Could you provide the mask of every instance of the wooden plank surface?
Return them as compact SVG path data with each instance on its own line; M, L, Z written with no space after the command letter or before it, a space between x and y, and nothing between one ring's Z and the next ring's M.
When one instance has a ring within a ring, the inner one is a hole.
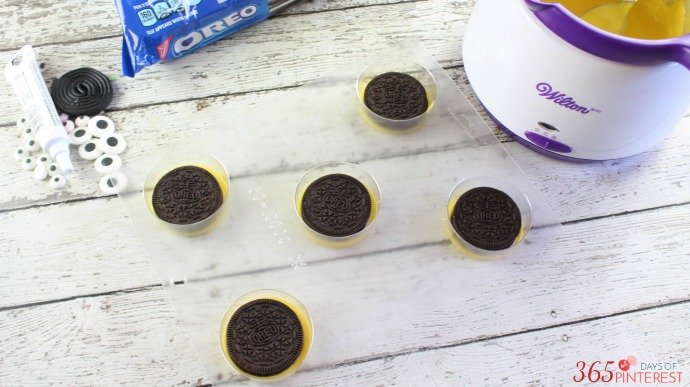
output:
M306 386L355 384L364 386L397 385L409 386L420 385L568 385L576 372L576 361L617 360L634 354L640 362L676 362L679 369L687 371L689 347L686 324L690 316L690 303L686 302L662 308L650 308L635 312L609 316L605 315L572 324L561 324L555 317L552 323L517 335L484 336L474 340L453 342L440 347L431 347L367 359L361 359L304 370L284 381L284 385ZM228 373L212 375L208 379L188 348L189 344L161 288L143 292L80 298L61 303L0 312L0 378L9 385L81 384L86 385L186 385L209 383L220 385L252 384L236 378L228 378ZM420 371L418 364L434 363L432 376Z
M2 267L1 276L8 279L0 287L1 300L16 305L41 301L54 296L59 298L77 294L82 295L125 288L148 285L157 282L145 273L151 269L146 263L137 273L126 273L134 262L146 262L146 257L118 200L111 198L107 200L86 200L57 205L34 207L0 214L0 219L8 230L21 229L24 224L40 225L56 231L38 239L33 231L18 235L14 233L3 235L0 250L13 263ZM662 226L674 220L669 214L682 218L689 210L687 205L666 207L652 212L646 223L640 223L630 228L608 229L630 218L610 213L606 215L611 224L603 229L613 233L609 239L592 238L606 249L606 241L635 240L634 233L644 230L640 235L644 241L651 241L646 235L666 235L676 242L682 242L684 229L680 227L668 227ZM393 218L390 227L398 227L402 230L419 227L421 232L408 232L416 237L405 242L409 246L436 242L444 237L444 232L438 232L434 218L425 219L421 224L400 223ZM320 257L334 259L344 255L367 253L399 247L396 241L381 241L371 237L350 251L331 250L323 253ZM192 271L202 277L214 276L227 273L226 266L217 264L218 257L203 256L196 259ZM670 244L666 247L670 253L657 258L653 249L647 243L635 246L633 252L647 254L648 259L663 259L676 256L677 250L685 245ZM566 217L576 228L566 227L566 235L573 229L585 234L589 229L594 236L605 231L595 231L591 222ZM294 171L284 174L285 192L291 192L293 182L301 172ZM265 240L260 224L251 229L257 241ZM563 241L546 248L549 254L563 249ZM576 255L588 254L579 246L579 242L569 252ZM19 284L24 284L25 292L21 295L10 296ZM420 165L426 165L435 159L431 156L420 157ZM402 196L398 205L414 208L416 204L406 202ZM612 206L619 201L615 197L600 206ZM615 243L609 246L611 253L619 250L620 246ZM288 207L282 218L295 216ZM93 214L100 220L95 222L93 216L76 216L72 214ZM235 240L238 245L246 245L247 241ZM674 238L673 230L680 232ZM660 229L667 234L658 234ZM123 281L123 277L134 282Z
M320 340L313 347L314 358L305 363L305 368L315 369L393 354L527 331L557 323L565 323L667 303L690 301L690 283L676 280L690 276L690 266L684 258L690 246L661 236L664 232L634 232L628 235L617 234L610 228L631 231L644 219L654 218L666 228L680 228L680 210L661 219L651 214L633 216L613 222L607 219L572 226L571 233L533 257L513 257L494 262L458 260L457 253L443 242L375 254L368 254L313 265L300 274L290 269L216 277L205 281L200 279L171 291L184 323L194 342L205 348L218 348L217 322L231 301L254 289L275 286L293 295L310 308ZM208 352L200 355L213 374L226 367L220 351ZM667 243L678 249L665 266L649 247L652 243L660 250L669 251ZM419 374L431 374L432 364L420 364ZM603 241L617 241L610 244L596 240L589 248L591 232ZM567 259L587 251L588 258ZM659 267L649 268L650 259ZM630 288L636 289L634 297L630 297ZM561 254L551 254L556 247ZM654 278L654 284L647 283L650 277Z
M557 162L529 151L517 144L506 144L512 154L547 197L558 198L558 207L564 209L561 214L566 221L633 211L642 209L690 202L690 177L688 173L690 160L689 131L682 128L690 127L690 118L686 118L661 147L642 155L619 161L576 164ZM150 106L109 113L121 133L129 142L129 148L123 157L128 161L165 147L187 136L203 136L206 130L218 130L203 124L210 117L229 116L255 105L257 101L269 101L279 96L282 91L271 91ZM57 194L42 183L30 180L30 173L19 170L11 154L12 144L17 145L21 142L17 130L0 130L0 142L8 144L6 152L0 153L0 172L5 176L0 182L0 211L98 197L102 197L96 183L98 175L88 162L74 158L78 166L83 172L73 178L72 183L66 190ZM234 175L243 175L281 168L294 169L304 165L308 155L296 154L297 158L289 160L287 165L269 158L257 160L250 169L234 170ZM251 129L266 141L287 142L286 146L299 146L299 136L286 137L258 128ZM454 137L438 137L409 150L415 152L432 146L440 150L455 141ZM470 94L463 68L452 68L449 73L466 93ZM362 161L379 157L388 150L384 147L371 152L354 153L351 160ZM220 129L232 136L242 132L246 128L234 126L230 120L227 127ZM345 134L340 142L347 144L349 139ZM475 107L481 108L475 99Z
M159 289L128 293L124 292L95 297L77 298L62 302L0 312L0 377L5 385L131 385L195 385L204 383L205 373L178 320L165 292Z
M558 204L558 212L568 223L557 241L531 260L510 259L489 263L463 260L456 271L447 270L444 241L424 237L409 246L385 246L414 264L396 274L373 270L359 280L373 284L358 296L386 300L387 292L374 284L383 275L401 275L424 284L426 270L431 270L441 284L463 279L468 292L449 303L447 313L467 328L459 331L448 317L437 316L438 323L413 329L398 321L398 334L381 347L366 338L377 332L364 329L355 350L343 351L340 356L315 356L300 374L285 383L297 385L331 385L335 384L550 385L567 383L575 372L575 360L609 356L617 358L638 350L649 362L675 358L687 369L690 290L690 246L687 241L690 186L690 119L686 119L667 141L656 150L626 160L578 165L556 162L533 153L501 136L510 152L546 196ZM0 87L0 133L6 152L0 152L0 280L0 379L12 384L159 385L244 382L225 372L204 380L204 373L143 250L118 199L97 192L95 171L84 171L74 178L69 189L57 195L19 170L10 154L19 137L12 125L19 111L3 78ZM141 157L148 147L160 148L187 135L203 135L205 117L245 109L380 49L400 38L418 37L479 108L464 75L460 51L463 32L474 1L351 0L302 2L283 16L254 27L181 60L149 69L133 80L119 77L119 25L115 16L103 17L103 9L114 11L111 1L48 3L10 1L0 12L7 25L0 33L0 59L3 63L15 48L30 41L47 62L47 79L87 63L114 78L117 95L110 114L130 144L125 159ZM333 315L337 305L319 298L317 294L303 296L339 321L333 328L348 326ZM328 265L339 268L355 267L356 261L333 254ZM442 149L449 144L442 139L431 139L414 151ZM248 174L277 168L268 160L242 172ZM201 313L196 321L186 321L191 330L214 318ZM385 256L384 250L363 249L367 259ZM295 160L279 168L299 168L305 161ZM345 294L345 282L334 281L334 289ZM249 287L251 275L237 279ZM209 264L208 275L220 274ZM77 10L81 21L73 22ZM360 155L362 160L378 155Z
M485 386L521 385L538 386L573 385L573 377L580 377L575 364L579 361L586 361L588 365L597 360L612 360L616 362L631 355L636 356L640 363L655 363L662 362L675 363L676 370L687 369L687 353L690 349L689 341L681 339L688 333L683 326L690 316L690 310L687 303L666 308L649 310L570 325L535 330L526 334L489 337L476 341L454 343L442 348L435 348L394 356L385 356L360 363L339 365L298 374L289 382L293 385L347 385L344 381L355 380L358 385L376 386L387 385L416 386L420 385ZM428 375L418 372L418 364L434 363L434 374ZM688 385L683 372L680 385ZM629 371L633 372L642 369L639 364ZM618 367L608 367L620 373ZM627 385L622 383L611 383L611 385Z
M443 65L460 64L460 45L457 39L445 39L446 35L461 37L470 8L468 3L443 2L431 7L412 2L340 10L319 14L303 14L291 15L258 25L200 50L201 55L190 55L167 64L151 67L133 79L120 76L120 37L115 37L81 41L68 45L69 49L60 44L47 44L36 49L37 56L50 58L45 74L47 80L86 64L85 59L75 55L74 52L99 53L88 57L88 65L97 69L114 79L115 96L110 108L119 109L220 95L244 93L300 85L333 69L364 58L367 54L388 46L390 42L387 37L420 38ZM0 111L19 113L10 90L3 79L0 84ZM378 23L386 19L385 31L372 30L370 26ZM0 52L0 62L5 63L12 54L13 50ZM213 64L212 73L207 67L209 62ZM356 50L353 41L359 42ZM2 120L6 125L11 120Z
M688 205L567 225L562 236L539 255L530 259L509 259L492 263L464 260L455 272L447 261L459 259L455 253L448 254L447 242L439 241L398 249L401 262L409 262L397 272L389 275L387 266L368 265L369 269L356 282L381 282L383 276L400 276L410 282L424 283L430 276L438 276L438 283L465 283L463 294L448 306L449 314L456 313L460 315L444 328L440 321L435 327L438 341L446 334L456 334L456 323L463 322L471 339L483 335L516 332L555 321L564 322L690 299L690 284L680 279L690 277L690 262L686 259L690 246L683 228ZM83 246L91 252L92 261L68 262L63 254L53 254L39 245L36 249L23 252L17 259L36 259L26 264L43 268L41 272L25 272L17 262L8 262L8 266L14 269L3 282L1 297L5 309L18 307L22 304L48 302L55 299L128 288L147 288L158 281L146 258L130 256L140 250L139 245L127 246L132 230L115 232L96 244ZM360 262L349 258L342 261L339 273L352 272ZM232 278L238 289L253 283L251 275ZM358 296L372 299L385 298L386 288ZM407 348L420 340L408 337L391 345ZM497 323L491 327L487 322L473 320L486 318L481 311L490 312ZM345 277L331 285L331 292L337 292L340 282L344 288L351 278ZM125 219L109 223L118 231L128 227ZM310 294L327 296L319 287L321 283L316 282ZM361 256L373 262L382 255L374 253ZM477 309L471 314L453 312L455 307L459 311ZM217 271L209 266L207 276L217 275ZM21 286L24 295L12 294ZM592 300L588 305L578 301L583 299ZM635 289L635 297L630 297L630 288ZM114 198L112 208L120 210ZM199 312L199 319L211 318ZM62 213L50 214L59 220ZM502 300L487 305L486 300ZM112 248L114 243L119 246L116 252ZM550 315L554 310L558 317ZM55 244L48 240L45 245Z
M13 0L5 2L0 14L0 20L3 20L5 28L0 32L0 50L14 49L27 44L35 46L50 44L65 44L74 43L85 40L91 40L121 36L122 31L114 2L110 0L71 1L58 3L53 3L35 0L28 1ZM316 1L312 0L287 8L282 15L304 14L384 4L411 2L416 0L356 0ZM22 31L30 31L30 33L17 33Z

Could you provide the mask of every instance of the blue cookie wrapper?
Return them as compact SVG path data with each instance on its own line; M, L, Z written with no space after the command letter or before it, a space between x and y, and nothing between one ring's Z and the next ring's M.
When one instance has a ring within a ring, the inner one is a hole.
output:
M122 60L123 75L132 77L144 68L159 62L181 57L233 33L266 19L269 15L269 0L114 0L120 16L123 31Z

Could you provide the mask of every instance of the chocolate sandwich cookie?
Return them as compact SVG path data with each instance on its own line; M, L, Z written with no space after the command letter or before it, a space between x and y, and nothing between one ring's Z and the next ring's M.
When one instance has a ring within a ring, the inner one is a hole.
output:
M113 97L113 90L110 81L103 73L91 68L81 68L75 70L69 71L59 78L53 81L50 91L52 99L57 109L71 116L75 116L86 115L90 116L98 114L106 109L112 101Z
M301 206L301 214L305 223L316 232L330 237L344 237L353 235L361 231L367 226L372 210L372 202L370 194L364 184L355 178L344 174L330 174L316 180L307 187L303 196Z
M407 74L395 72L389 72L377 76L370 81L367 85L364 94L364 103L372 112L382 117L393 120L405 120L415 118L425 113L429 106L427 94L423 85L415 78Z
M208 170L194 166L183 166L166 173L155 185L152 196L152 204L155 214L162 220L169 223L180 225L187 225L199 222L211 216L221 207L223 200L222 190L216 178Z
M279 301L271 299L259 299L247 303L238 308L230 319L226 329L227 345L227 351L233 363L242 371L253 376L262 377L268 377L278 375L290 368L299 358L302 353L304 342L304 333L302 325L296 313L287 305Z
M522 220L520 210L514 200L506 193L497 189L488 187L478 187L469 190L459 197L452 212L451 223L461 238L471 245L481 249L495 251L507 249L512 246L518 237L522 226Z

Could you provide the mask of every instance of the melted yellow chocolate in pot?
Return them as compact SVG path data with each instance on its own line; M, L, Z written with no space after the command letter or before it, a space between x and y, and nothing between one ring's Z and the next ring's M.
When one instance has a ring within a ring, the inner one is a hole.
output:
M596 7L603 5L616 3L620 3L620 0L561 0L563 1L555 0L544 0L541 2L550 3L560 3L562 4L573 13L578 16L582 16L586 12Z
M633 2L626 1L619 3L614 3L598 6L584 13L581 18L591 24L608 31L618 34L623 34L629 25L628 22L628 16L632 8L636 4Z
M690 0L542 0L543 2L560 3L573 13L592 25L613 33L635 38L656 40L676 37L690 33Z

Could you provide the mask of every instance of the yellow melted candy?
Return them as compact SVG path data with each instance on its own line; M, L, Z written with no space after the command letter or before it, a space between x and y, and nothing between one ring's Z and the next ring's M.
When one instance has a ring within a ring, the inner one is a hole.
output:
M690 33L690 0L541 0L550 3L560 3L573 13L592 25L613 33L634 38L656 40L676 37Z

